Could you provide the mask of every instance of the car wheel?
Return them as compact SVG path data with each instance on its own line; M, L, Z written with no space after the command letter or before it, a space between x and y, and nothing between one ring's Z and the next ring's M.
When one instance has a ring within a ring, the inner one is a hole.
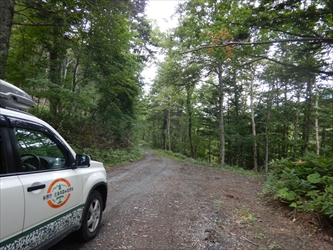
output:
M83 219L81 227L79 231L78 231L80 239L84 241L88 241L94 238L96 235L99 228L102 217L102 199L101 195L97 190L93 191L88 200L85 208L84 211Z

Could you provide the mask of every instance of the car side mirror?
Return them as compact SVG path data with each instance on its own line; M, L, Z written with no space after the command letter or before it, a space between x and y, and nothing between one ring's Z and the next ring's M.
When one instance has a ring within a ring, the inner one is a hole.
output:
M89 167L90 165L90 157L88 155L82 154L78 154L77 153L75 162L77 167Z

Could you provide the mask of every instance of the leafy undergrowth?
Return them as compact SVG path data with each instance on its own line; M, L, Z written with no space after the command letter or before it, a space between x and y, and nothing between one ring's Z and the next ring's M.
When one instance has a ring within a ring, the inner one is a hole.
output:
M270 163L270 172L267 177L257 172L242 169L234 166L221 165L214 163L210 163L187 157L178 153L174 153L170 151L160 150L152 150L156 153L169 158L189 163L202 165L248 175L261 177L265 177L266 181L263 190L263 199L275 207L277 206L281 208L287 204L290 208L285 210L284 214L298 214L298 218L304 218L304 222L310 217L316 217L320 223L319 227L326 227L330 236L333 229L333 157L328 157L318 156L312 153L307 153L303 159L295 162L285 159L274 161Z
M326 222L332 225L333 211L333 157L328 157L318 156L312 153L307 153L304 158L295 162L285 159L274 161L270 164L272 170L269 174L263 192L266 197L270 197L270 199L279 201L287 204L296 211L303 212L315 213L319 216L325 218Z
M84 153L89 155L94 159L103 162L105 167L113 166L129 162L132 162L137 160L143 158L144 154L143 150L141 148L134 146L130 147L117 149L99 150L95 148L86 148L84 149Z
M271 197L272 200L278 200L301 212L307 212L316 213L321 216L327 217L333 219L333 157L329 157L319 156L313 153L308 152L301 160L294 162L287 159L276 160L270 163L270 169L272 169L269 174L263 190L264 197ZM250 175L261 175L253 171L245 170L235 166L220 165L216 163L210 163L187 157L178 153L173 153L172 151L158 150L153 150L159 154L174 159L181 160L190 163L203 165L216 168L220 168L234 172Z

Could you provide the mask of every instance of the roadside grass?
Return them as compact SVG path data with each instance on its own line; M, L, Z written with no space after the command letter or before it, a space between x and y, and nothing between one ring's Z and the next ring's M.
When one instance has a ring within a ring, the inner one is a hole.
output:
M256 177L262 177L265 175L264 174L250 170L246 170L237 166L233 166L227 165L228 164L223 165L216 163L210 163L204 160L200 159L194 159L186 156L179 153L175 153L171 151L155 149L149 149L157 154L168 158L171 159L180 161L193 164L200 165L212 168L215 168L223 170L231 171L231 172L243 174Z

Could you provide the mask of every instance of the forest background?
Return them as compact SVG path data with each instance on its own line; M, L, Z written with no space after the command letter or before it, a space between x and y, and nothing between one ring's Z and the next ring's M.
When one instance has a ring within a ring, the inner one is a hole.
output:
M270 173L265 191L289 202L291 206L310 211L319 211L333 217L333 2L326 0L259 1L245 0L196 0L180 1L175 13L179 25L165 32L153 27L145 12L147 0L84 0L80 1L72 0L0 0L0 78L16 85L30 94L36 102L36 106L31 112L48 122L60 132L77 151L88 154L111 165L127 160L132 160L142 155L139 145L143 142L153 147L220 166L229 166L260 172ZM143 68L152 63L158 51L163 52L164 60L158 64L158 70L147 94L143 89L146 84L142 76Z

